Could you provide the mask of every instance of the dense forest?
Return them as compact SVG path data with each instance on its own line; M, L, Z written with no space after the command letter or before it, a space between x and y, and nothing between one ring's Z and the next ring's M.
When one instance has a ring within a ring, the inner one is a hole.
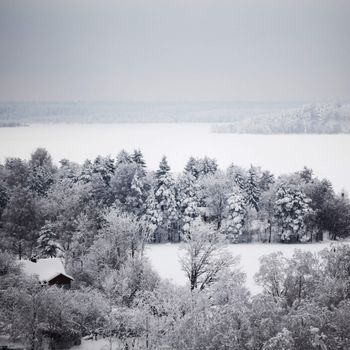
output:
M98 157L81 165L63 159L57 167L45 149L38 148L28 161L9 157L0 168L1 247L0 252L0 333L20 341L33 350L66 348L79 342L82 337L105 337L109 343L122 349L198 349L277 350L348 349L350 345L348 315L350 311L350 247L345 244L334 244L317 255L296 250L294 256L288 259L278 252L263 257L255 281L264 288L261 294L251 296L245 285L245 275L238 267L238 259L225 252L225 244L256 241L268 242L307 242L322 240L326 233L334 241L350 235L350 204L346 194L335 194L329 181L317 179L308 167L292 174L275 177L268 171L255 166L245 169L232 165L225 171L219 170L214 158L189 159L183 172L175 177L164 156L155 172L147 170L143 155L138 149L130 154L123 150L117 157ZM181 265L188 279L188 286L180 287L159 279L143 253L145 244L163 241L182 242L184 253ZM72 288L67 290L53 286L42 286L38 280L23 273L20 259L56 257L63 257L67 271L74 277Z
M299 109L295 109L269 114L271 115L257 115L227 124L219 124L212 127L213 132L222 133L236 133L259 134L327 134L350 133L350 106L347 102L342 104L315 104L305 105Z
M219 170L215 159L206 158L200 159L190 158L182 174L173 175L166 158L162 159L156 172L147 170L142 151L136 150L130 154L122 150L116 158L99 156L93 161L87 160L81 165L63 159L57 168L46 149L38 148L28 161L17 158L8 158L0 167L0 220L1 246L21 257L29 257L49 248L47 244L69 253L77 243L89 245L114 216L123 216L141 226L146 242L178 242L187 237L191 225L196 219L218 231L223 238L232 243L257 241L266 242L309 242L322 240L325 234L333 240L350 236L350 204L346 193L336 194L328 180L315 177L311 169L305 168L295 173L276 177L268 171L252 165L248 170L232 164L226 171Z

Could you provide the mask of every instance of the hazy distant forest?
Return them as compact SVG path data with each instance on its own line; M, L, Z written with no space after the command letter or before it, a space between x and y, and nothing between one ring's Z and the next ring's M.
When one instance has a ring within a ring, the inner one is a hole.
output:
M81 102L51 103L35 103L23 102L21 103L0 103L0 127L13 127L29 125L35 123L145 123L194 122L213 123L212 131L218 133L276 134L327 134L350 133L350 103L325 104L277 103L229 103L137 103L85 103Z
M22 342L30 349L60 349L79 343L81 337L104 337L121 349L198 349L277 350L348 349L350 345L348 316L350 311L350 246L338 244L325 249L319 254L297 251L290 260L277 252L262 258L256 281L263 287L264 293L251 296L244 283L245 276L237 265L237 259L224 252L224 243L257 242L309 242L322 239L327 234L333 241L347 237L350 232L350 203L346 194L335 194L329 181L317 179L309 168L275 178L269 171L252 166L248 170L232 165L225 171L219 170L214 159L189 159L183 173L174 177L164 157L155 173L147 170L141 151L120 152L116 158L98 157L81 165L63 159L56 167L46 149L38 148L28 161L9 157L0 168L1 247L0 258L0 333ZM161 241L183 242L184 256L180 262L188 280L188 287L178 287L158 277L143 254L145 243ZM38 258L63 256L67 270L74 278L72 288L68 290L56 287L41 286L37 279L23 275L20 259L32 257Z

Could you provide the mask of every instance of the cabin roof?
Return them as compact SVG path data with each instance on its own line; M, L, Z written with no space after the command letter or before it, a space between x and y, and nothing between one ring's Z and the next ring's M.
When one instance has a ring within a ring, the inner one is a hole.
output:
M23 260L20 262L22 265L24 273L29 276L37 275L41 282L48 282L61 274L72 280L74 279L66 273L64 268L63 261L59 258L47 258L45 259L38 259L36 263L29 260Z

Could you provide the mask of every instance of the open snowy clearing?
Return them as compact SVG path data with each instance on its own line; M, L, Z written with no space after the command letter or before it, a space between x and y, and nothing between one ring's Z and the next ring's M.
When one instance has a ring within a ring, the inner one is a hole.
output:
M261 256L269 254L273 252L281 251L287 257L292 257L295 249L316 253L331 245L331 242L320 242L322 243L302 244L261 244L257 243L228 245L226 249L234 256L240 256L240 266L242 271L246 273L247 280L246 285L253 295L261 292L261 288L254 282L254 276L258 271L260 265L259 260ZM183 252L181 249L181 244L176 244L166 243L164 244L154 244L146 246L146 256L150 259L150 263L162 278L167 279L179 285L186 285L187 281L185 274L182 270L180 265L179 258ZM345 243L350 245L350 242Z
M166 155L173 172L181 172L190 156L201 157L206 156L216 158L220 167L225 168L233 162L237 165L248 167L252 164L268 169L276 175L300 170L306 165L314 170L316 176L325 177L332 181L335 190L339 191L343 188L349 191L350 165L349 159L350 143L350 135L253 135L219 134L211 133L211 124L203 123L165 123L149 124L136 123L132 124L36 124L28 127L0 128L0 162L11 156L26 158L38 147L45 147L51 154L55 163L64 158L82 163L86 158L94 158L98 155L109 155L114 156L122 150L132 151L136 148L142 150L149 169L153 170L157 169L162 156Z

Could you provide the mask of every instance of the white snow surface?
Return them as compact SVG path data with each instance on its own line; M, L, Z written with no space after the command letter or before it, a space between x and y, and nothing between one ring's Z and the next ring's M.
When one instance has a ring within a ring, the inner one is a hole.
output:
M232 244L227 246L226 250L230 252L233 256L240 256L240 268L246 275L246 285L252 294L256 294L262 291L261 287L256 284L254 280L254 275L258 272L260 264L259 259L264 255L279 251L283 253L285 257L290 258L296 249L316 253L330 246L331 242L327 241L326 242L302 244L263 244L259 243L241 244ZM178 285L185 286L188 282L184 272L181 268L179 257L184 252L180 248L181 244L163 243L165 244L150 244L146 246L145 254L149 259L152 266L162 279L167 279ZM350 244L347 240L346 244Z
M216 134L210 132L211 124L203 123L166 123L148 124L136 123L126 124L34 124L28 127L0 128L0 163L7 157L14 157L29 158L31 153L38 147L45 147L51 154L55 163L64 158L82 163L86 158L94 158L98 155L110 155L114 157L123 149L130 152L139 148L143 153L149 169L156 170L163 155L166 155L173 172L181 172L190 156L199 157L206 156L216 158L220 167L225 169L232 163L248 168L251 164L270 170L276 175L301 170L305 165L312 168L316 176L328 178L333 183L335 190L340 191L343 187L350 192L350 164L349 160L350 152L350 135L272 135Z
M20 262L22 265L24 273L28 275L28 276L37 275L40 281L45 282L43 281L48 281L60 274L63 274L68 277L73 278L66 274L64 267L63 262L61 258L47 258L45 259L38 259L36 263L29 260L21 260Z

